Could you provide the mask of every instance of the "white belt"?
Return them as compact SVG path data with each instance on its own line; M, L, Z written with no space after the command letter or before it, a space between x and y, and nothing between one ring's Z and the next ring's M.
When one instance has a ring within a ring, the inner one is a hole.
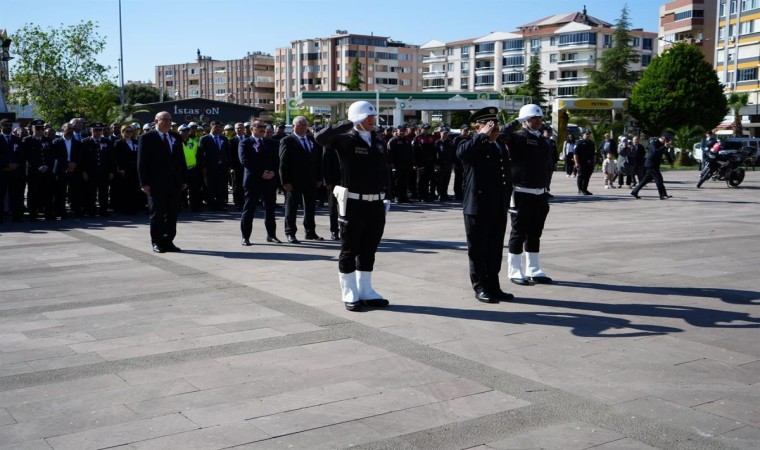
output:
M350 199L369 201L378 201L384 199L384 193L376 194L363 194L348 192L347 197Z
M530 194L535 195L539 195L543 194L547 192L545 188L529 188L518 186L514 186L514 191L517 192Z

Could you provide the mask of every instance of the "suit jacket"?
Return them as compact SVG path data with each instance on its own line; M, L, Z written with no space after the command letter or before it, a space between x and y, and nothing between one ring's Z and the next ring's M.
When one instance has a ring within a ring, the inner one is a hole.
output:
M219 135L221 142L221 148L217 143L216 139L213 135L209 134L200 138L197 157L197 162L201 169L211 170L222 169L226 172L229 167L228 156L229 150L229 142L225 136Z
M0 170L5 170L9 163L23 164L25 160L20 138L15 135L10 135L10 140L5 139L5 135L0 134Z
M182 185L186 183L186 176L187 170L181 137L177 133L169 132L172 139L171 146L171 154L167 149L158 131L153 130L140 136L138 143L138 152L137 159L139 180L141 186L150 186L152 196L173 190L181 190Z
M99 174L101 175L113 173L115 169L115 164L113 152L113 145L109 139L105 137L101 137L98 142L93 137L89 137L82 140L83 148L83 163L82 170L91 175Z
M230 168L243 171L243 167L240 161L239 154L239 147L240 143L248 137L244 136L242 139L237 135L236 135L229 139L228 152L227 158L229 163Z
M306 139L311 143L311 152L307 151L303 146L297 135L294 133L280 140L279 147L279 154L280 162L279 171L282 184L286 184L290 183L294 188L299 190L307 187L312 188L316 188L316 182L322 180L322 148L307 134Z
M132 176L136 175L137 169L137 154L138 142L136 139L132 139L132 149L126 139L118 139L114 146L114 152L116 167L117 170L124 170L127 176Z
M28 174L31 176L39 173L39 167L46 166L49 168L45 175L53 175L60 163L54 150L52 143L47 138L43 137L39 139L31 135L24 138L22 141L23 152L28 163Z
M275 143L270 139L264 138L258 148L256 148L256 142L254 137L249 137L239 142L238 153L239 160L244 168L243 186L247 190L259 190L267 188L275 188L279 185L277 173L279 165L279 161ZM261 179L262 173L267 170L275 173L275 177L269 180Z
M53 143L54 148L59 161L59 166L56 174L59 175L66 173L70 162L76 163L75 173L79 173L82 171L82 167L84 154L84 148L82 142L72 137L70 141L71 143L71 154L70 158L67 150L65 138L61 137L54 140Z
M463 165L463 213L467 215L500 216L507 216L512 191L510 161L503 144L490 143L484 133L478 133L472 138L461 143L457 150L457 155Z

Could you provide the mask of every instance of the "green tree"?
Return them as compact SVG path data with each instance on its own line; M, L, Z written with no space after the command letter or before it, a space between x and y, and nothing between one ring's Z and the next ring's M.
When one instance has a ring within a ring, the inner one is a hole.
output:
M742 93L732 92L727 99L727 106L733 111L734 117L733 129L736 136L741 136L743 132L742 122L741 124L742 117L740 113L740 110L748 105L749 99L749 93Z
M705 129L713 129L727 113L727 101L717 75L710 64L705 61L703 53L695 46L685 43L678 43L659 56L654 58L639 82L632 91L629 111L640 123L644 132L650 135L658 135L666 128L677 129L683 126L699 126Z
M110 68L97 63L97 57L105 48L105 41L97 32L98 25L89 20L76 25L56 27L45 30L34 24L26 24L13 35L17 57L11 71L10 85L12 89L11 102L22 105L34 105L35 112L45 119L55 124L61 124L76 108L80 87L98 85L109 80L108 72Z
M612 41L612 47L604 52L602 56L599 69L590 69L586 71L588 78L588 84L578 90L578 96L596 98L628 98L632 88L639 78L639 72L630 70L630 65L639 62L640 56L636 50L631 46L630 25L628 8L626 4L622 10L619 18L616 23Z
M159 89L152 85L146 84L136 84L133 83L124 85L125 99L125 103L131 105L138 104L155 103L161 101L161 94ZM173 99L165 92L163 101L169 101Z
M691 153L694 144L701 141L705 130L699 126L690 126L686 125L674 130L664 130L669 131L673 134L673 143L675 147L681 150L678 159L678 163L683 166L694 165L696 161Z
M355 58L352 63L348 82L338 82L339 85L346 87L346 90L351 91L362 91L362 86L365 82L362 80L361 73L361 65L358 58Z
M527 79L524 84L523 84L517 88L515 93L518 95L523 95L531 97L531 103L545 107L546 103L545 91L541 80L541 76L543 72L541 68L539 53L534 53L530 58L530 62L527 71Z
M78 117L86 117L89 123L99 122L109 124L119 119L121 111L119 105L120 100L119 89L114 83L108 82L96 85L80 86L76 86L74 90L76 94L75 102L71 104L74 115Z

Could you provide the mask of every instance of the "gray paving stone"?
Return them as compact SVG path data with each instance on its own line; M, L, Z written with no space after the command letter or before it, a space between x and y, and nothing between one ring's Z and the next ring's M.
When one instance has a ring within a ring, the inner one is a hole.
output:
M617 405L616 409L635 415L644 415L665 423L673 424L681 428L690 428L702 436L711 437L731 431L742 426L734 420L730 420L720 416L703 412L701 407L694 409L659 399L648 397Z
M174 380L193 375L207 374L211 373L224 372L229 369L225 366L213 361L194 361L192 362L166 365L154 368L138 370L130 370L118 373L118 376L131 385L137 385L155 382L165 380Z
M37 371L50 370L62 368L81 366L92 364L96 364L105 361L100 356L94 353L85 353L87 354L70 355L59 357L28 361L27 363L32 370Z
M358 445L375 441L387 436L377 432L358 421L352 421L291 434L280 437L233 447L237 450L289 449L296 450L324 450L340 448L348 448Z
M47 439L52 448L56 450L77 450L98 449L137 442L157 437L169 435L191 430L197 427L179 414L169 415L122 423L115 425L105 426L91 430L59 436Z
M167 436L142 441L123 446L113 447L114 450L154 450L177 449L216 449L236 446L270 438L267 434L248 423L236 423L203 428L174 434Z
M16 423L16 421L12 415L4 408L0 408L0 426L12 424Z
M55 399L75 396L95 392L127 386L125 381L116 375L110 374L99 376L82 378L65 382L48 384L0 392L0 407L5 407L37 401L41 399L51 400Z
M578 422L573 422L532 431L495 442L488 442L487 446L494 449L519 449L534 448L566 450L585 449L595 447L603 444L612 443L626 438L622 435L589 424Z
M35 439L37 440L28 441L20 443L7 445L0 444L0 450L51 450L51 448L44 439Z
M760 427L760 408L756 402L751 403L737 400L727 399L723 399L697 406L697 410L705 411L717 416L728 418L735 421L739 421L744 424Z
M734 448L747 449L747 450L760 448L760 428L751 426L744 426L742 427L717 437L715 439L726 443Z

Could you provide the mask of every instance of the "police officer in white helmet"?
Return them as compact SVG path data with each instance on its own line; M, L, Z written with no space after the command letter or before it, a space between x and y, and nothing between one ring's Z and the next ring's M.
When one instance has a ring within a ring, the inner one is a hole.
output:
M512 282L519 285L546 284L553 282L541 269L539 260L540 240L549 210L546 169L553 152L551 145L542 135L543 119L543 111L537 104L527 104L520 109L518 119L502 127L500 135L509 148L512 171L513 191L510 212L512 224L508 246L509 277ZM521 130L514 132L510 130L518 124L522 124ZM526 265L523 271L522 253L526 253Z
M337 152L341 169L342 186L336 186L334 191L339 203L339 216L341 247L339 258L339 277L343 301L347 310L360 311L366 307L384 307L390 303L372 288L371 280L375 259L375 254L384 230L386 206L385 193L389 185L385 148L374 134L377 112L370 102L358 101L351 104L348 110L348 120L328 127L316 134L315 139L321 146L333 148Z

